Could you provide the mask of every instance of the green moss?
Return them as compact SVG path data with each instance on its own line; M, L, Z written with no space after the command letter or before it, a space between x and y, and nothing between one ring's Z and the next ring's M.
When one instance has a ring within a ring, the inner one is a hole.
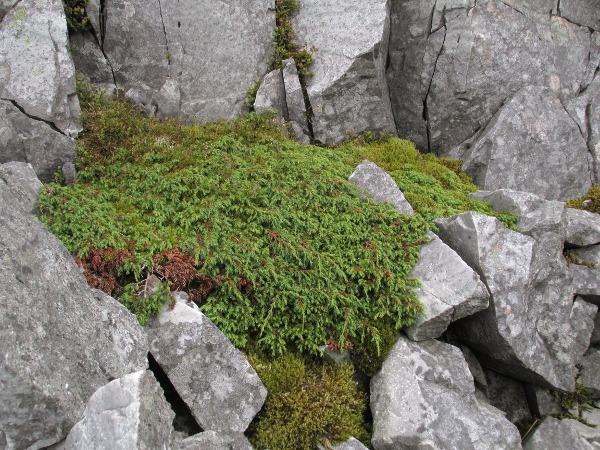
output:
M350 353L351 359L355 367L369 377L372 377L381 367L385 359L395 343L399 333L391 322L384 320L380 320L371 328L366 330L361 338Z
M66 17L68 30L72 33L91 29L91 25L88 15L87 17L86 7L89 0L63 0L63 5Z
M570 208L573 208L585 210L598 214L600 214L600 186L596 185L592 185L589 190L587 194L579 198L568 201L566 205Z
M121 303L129 309L137 317L139 322L142 326L147 323L151 316L159 316L164 305L168 302L172 302L170 295L169 283L163 283L155 292L151 293L147 291L147 280L137 283L132 283L126 286L120 297Z
M259 77L255 82L255 84L247 90L246 95L245 105L247 106L250 112L254 112L254 105L256 98L256 96L261 84L261 80Z
M282 450L311 450L328 440L335 445L348 439L353 436L368 443L368 438L364 422L364 412L367 406L367 396L359 390L353 378L354 371L350 365L317 364L291 354L272 360L261 358L255 354L250 356L250 362L257 371L268 391L268 396L264 406L252 428L251 441L255 448L266 448Z
M576 390L572 393L568 393L556 391L551 391L554 397L559 400L562 412L554 416L560 419L570 418L578 421L585 422L582 416L582 413L591 409L595 396L593 391L582 384L576 381ZM576 408L578 413L574 415L571 411Z

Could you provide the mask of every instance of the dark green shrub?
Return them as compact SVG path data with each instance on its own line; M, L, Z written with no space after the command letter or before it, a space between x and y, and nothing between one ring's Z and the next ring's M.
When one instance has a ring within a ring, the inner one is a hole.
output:
M63 5L66 17L68 30L71 32L83 31L92 28L86 12L86 7L89 0L63 0Z

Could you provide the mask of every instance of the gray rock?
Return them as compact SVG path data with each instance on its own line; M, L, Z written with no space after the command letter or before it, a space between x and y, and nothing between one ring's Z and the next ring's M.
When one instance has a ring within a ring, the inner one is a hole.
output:
M590 170L592 163L586 142L582 136L579 129L550 88L536 87L529 86L518 91L507 104L503 106L486 127L474 146L464 156L463 169L471 176L476 184L484 189L491 190L502 188L517 189L533 193L545 199L560 200L580 197L590 189L593 174Z
M133 82L128 89L125 90L125 98L136 104L149 116L155 115L158 109L158 103L156 99L156 93L148 86L143 83Z
M591 450L593 447L584 439L579 434L575 428L565 421L558 420L552 417L546 417L541 424L533 432L524 443L523 450L545 450L549 449L562 450Z
M74 140L52 129L48 124L31 118L24 114L9 101L0 100L0 164L12 161L25 162L31 164L38 178L43 182L50 182L55 172L67 162L75 161L77 152L76 145Z
M213 431L206 431L189 437L182 441L179 450L252 450L252 446L248 440L243 434L239 433L231 435L223 435Z
M283 75L281 70L277 69L270 72L262 79L260 86L257 92L254 104L254 110L258 113L269 110L276 112L278 118L287 120L288 116L286 101L286 92L284 84Z
M377 203L384 202L388 202L393 204L399 213L411 215L414 214L413 208L405 198L402 192L390 175L374 163L365 160L353 171L348 180L359 187L363 194L371 198Z
M368 448L361 442L352 436L351 438L344 442L338 445L334 446L329 443L329 446L327 447L320 445L317 446L317 450L329 450L332 448L335 450L368 450Z
M64 184L67 185L74 183L76 180L76 170L75 165L71 162L66 162L62 167L62 173L64 181Z
M569 264L569 271L572 277L572 283L574 292L586 301L600 306L600 278L599 280L600 271L600 267L587 267L583 265L575 264Z
M181 108L181 93L177 79L171 78L167 78L158 93L157 98L157 113L163 117L170 117L175 118L179 116L179 112Z
M318 347L323 351L323 360L336 364L349 363L350 361L350 355L349 351L332 350L328 345Z
M526 385L525 388L526 393L532 414L536 417L543 417L561 413L562 409L559 401L548 389L532 385Z
M597 313L594 320L594 328L590 342L590 345L594 345L597 346L600 342L600 313Z
M591 245L591 246L579 248L571 249L570 248L569 253L576 255L579 261L585 263L600 264L600 245Z
M325 144L338 143L347 138L349 131L358 134L368 130L376 132L395 130L385 75L385 70L388 46L390 0L374 0L367 2L359 0L348 0L341 2L334 0L310 0L304 2L293 20L298 42L309 50L314 47L318 50L313 52L314 63L310 69L314 75L307 80L307 90L313 113L312 126L315 140Z
M565 239L567 222L567 208L564 202L545 200L531 193L511 190L512 189L502 189L494 191L479 191L469 195L472 198L490 203L496 211L506 211L514 213L519 219L517 226L521 233L532 237L538 242L538 246L557 257L562 253Z
M564 18L571 22L588 27L597 31L600 31L600 2L597 0L561 0L559 14Z
M304 143L310 143L311 133L309 128L305 102L304 97L295 62L292 58L283 61L283 78L285 93L285 97L286 107L288 115L287 119L292 123L292 130L296 136L297 140Z
M4 18L7 13L17 4L18 0L0 0L0 21Z
M578 209L568 208L567 211L567 233L565 239L566 243L575 246L582 247L589 246L600 243L600 215L587 211Z
M81 417L86 403L93 393L112 379L146 368L148 347L146 337L136 318L114 299L91 290L65 247L35 218L22 209L16 197L17 193L0 180L0 301L0 352L2 359L0 366L0 428L5 434L8 448L40 448L60 441Z
M151 372L142 370L112 381L99 389L92 395L85 410L83 419L72 428L65 442L65 450L78 449L84 450L93 449L118 450L141 449L148 450L166 448L171 439L172 423L175 415L164 397L163 391Z
M374 424L372 443L374 449L411 448L432 448L513 449L519 447L520 437L516 427L506 420L500 411L476 399L473 381L467 365L458 348L434 340L415 343L401 335L379 371L371 380L371 408Z
M452 329L459 339L475 351L483 364L495 370L523 381L566 391L574 391L575 365L587 348L591 334L596 307L580 300L574 302L570 275L564 258L554 256L546 250L541 250L533 238L506 229L497 219L473 212L467 212L448 219L436 219L440 238L453 249L477 272L491 293L490 308L454 323Z
M54 124L63 134L75 136L82 129L79 120L80 110L76 90L74 65L69 53L66 23L62 2L58 0L22 0L7 13L0 25L0 98L13 101L30 116Z
M598 374L600 373L600 350L593 348L591 348L581 360L581 364L582 368L579 381L581 383L590 389L595 393L597 399L600 398L600 378Z
M176 303L173 309L165 306L160 317L151 319L147 326L150 343L150 352L167 375L180 396L187 405L198 423L205 430L210 430L225 434L244 432L251 421L261 408L266 397L267 391L254 370L239 350L235 348L221 331L203 314L181 303Z
M600 443L600 428L596 428L588 426L576 420L572 419L563 419L562 422L567 424L571 426L576 430L579 435L590 443Z
M420 315L415 323L404 330L410 339L418 341L437 338L443 334L451 322L488 308L490 295L486 287L475 271L466 264L455 251L445 244L433 233L427 233L431 240L421 246L420 259L409 274L410 278L417 278L421 283L421 287L414 288L424 306L424 314Z
M492 370L485 370L484 368L487 381L487 388L485 392L491 405L506 413L506 418L513 423L525 423L531 421L532 417L528 404L525 388L522 382L505 376Z
M192 301L189 299L189 295L185 292L181 291L176 291L178 292L171 292L170 294L173 299L177 302L184 304L189 307L199 312L199 308L196 303Z
M108 63L97 42L90 31L74 33L69 37L71 53L76 70L84 74L92 84L114 84L114 79L112 69Z
M487 388L488 384L487 378L483 368L471 350L467 347L463 345L458 346L462 353L469 368L469 370L478 388L485 392Z
M39 196L39 189L43 186L37 177L31 165L27 163L19 162L11 162L0 165L0 177L14 192L15 198L20 204L22 209L28 213L32 214L35 212L36 206Z

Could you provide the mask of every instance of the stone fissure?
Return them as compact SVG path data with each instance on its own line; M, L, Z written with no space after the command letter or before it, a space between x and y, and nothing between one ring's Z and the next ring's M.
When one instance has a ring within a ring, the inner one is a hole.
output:
M560 6L560 4L561 0L557 0L556 12L556 16L559 17L561 17Z
M444 23L444 36L441 47L436 59L427 91L424 98L423 103L423 118L426 122L426 130L427 136L428 152L431 152L431 134L429 118L428 99L431 89L437 68L438 61L444 50L444 47L447 34L447 28ZM444 21L445 24L445 18Z
M437 0L436 0L433 5L432 10L430 14L427 30L427 36L429 37L435 31L432 31L433 23L433 19L434 17L437 4Z
M64 136L69 137L63 132L52 122L32 115L26 112L24 108L18 104L15 100L7 98L1 98L0 96L0 100L9 102L23 114L27 117L33 120L44 123L49 126L50 126L52 130L59 133Z
M304 77L299 77L302 92L305 106L306 114L306 120L311 142L312 143L316 143L315 139L312 125L313 115L312 105L311 105L307 87Z
M597 166L598 162L596 158L593 146L593 134L591 118L592 114L592 106L590 102L586 107L586 120L587 134L587 138L586 142L588 150L592 158L592 166L590 172L592 175L592 181L596 181L595 178L597 171Z
M96 31L92 26L92 34L97 43L100 50L103 55L107 65L110 69L113 82L116 88L117 86L116 78L113 67L108 56L105 51L104 46L104 42L106 34L106 22L107 18L106 7L106 0L100 0L99 7L99 14L98 21L100 30Z
M164 35L165 41L166 56L169 67L171 64L170 58L171 56L169 49L167 34L163 15L161 2L162 1L158 0L160 18Z

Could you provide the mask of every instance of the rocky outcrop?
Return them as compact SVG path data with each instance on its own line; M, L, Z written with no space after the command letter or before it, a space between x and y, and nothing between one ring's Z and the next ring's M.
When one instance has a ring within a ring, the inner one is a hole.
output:
M269 110L275 112L280 119L288 120L288 114L286 100L286 93L284 83L283 75L281 70L277 69L268 73L262 80L256 95L254 105L254 109L258 114Z
M569 208L567 211L567 224L565 241L572 246L583 247L594 245L600 243L600 215L584 210Z
M592 450L593 448L587 441L580 436L576 429L566 422L550 417L546 417L542 423L535 430L524 443L523 450L545 450L550 448L558 450Z
M27 163L17 162L11 162L0 165L0 177L14 193L14 198L19 202L22 209L26 212L32 214L34 213L37 201L39 197L39 189L43 186L37 177L31 165Z
M371 380L371 407L374 423L372 443L374 449L411 448L435 448L512 449L521 447L518 430L495 408L476 400L474 384L467 365L459 348L433 340L416 344L401 335L380 370Z
M312 137L312 132L309 126L308 116L303 92L296 64L293 59L288 59L283 61L283 67L282 71L284 83L286 102L286 107L288 114L287 120L290 122L290 126L298 141L305 144L310 144Z
M163 114L191 121L205 121L238 116L245 111L246 90L268 71L266 61L272 54L272 35L274 27L274 0L220 2L183 0L176 2L156 2L112 0L104 2L92 0L87 8L102 52L106 57L118 88L145 93L142 101L150 112L160 110ZM88 48L77 51L89 53L97 51Z
M472 212L467 212L449 219L439 219L435 221L440 230L439 237L452 248L477 272L491 293L490 308L455 323L453 330L461 341L477 352L479 358L485 365L509 376L539 385L567 391L574 391L575 365L588 347L597 307L581 300L573 301L574 295L567 266L564 260L546 249L540 250L535 239L506 229L497 219Z
M512 379L492 370L485 370L487 385L484 391L491 405L506 413L506 418L511 422L516 424L521 423L529 423L532 419L532 415L530 411L524 386L522 382Z
M230 435L224 436L214 431L206 431L189 437L183 440L177 450L252 450L252 446L246 437L242 434Z
M312 111L312 127L315 140L325 144L336 144L347 138L349 133L359 134L367 130L377 132L395 130L385 75L385 69L388 50L390 0L377 0L373 1L349 0L342 2L332 0L304 1L293 21L298 44L309 50L316 49L313 53L314 63L310 69L313 75L308 78L306 87Z
M244 432L254 417L260 410L266 397L267 391L254 370L240 351L236 349L226 337L205 315L181 302L176 302L172 310L166 305L158 318L153 318L147 325L151 354L167 375L180 396L187 405L198 423L205 430L216 431L223 434L240 433Z
M0 428L4 433L8 448L40 448L62 440L70 429L81 417L87 401L97 389L113 379L146 368L147 343L145 334L137 322L136 318L114 299L89 288L67 249L36 219L23 209L15 197L20 194L12 189L0 178L0 287L0 385Z
M175 415L166 401L159 385L151 372L142 370L112 381L95 392L90 399L85 410L83 419L72 428L65 442L65 450L111 449L116 450L143 449L147 450L168 448L171 439L173 419Z
M596 398L600 398L600 378L598 375L600 372L600 350L593 348L591 348L581 360L581 364L582 368L579 381L581 383L594 392Z

